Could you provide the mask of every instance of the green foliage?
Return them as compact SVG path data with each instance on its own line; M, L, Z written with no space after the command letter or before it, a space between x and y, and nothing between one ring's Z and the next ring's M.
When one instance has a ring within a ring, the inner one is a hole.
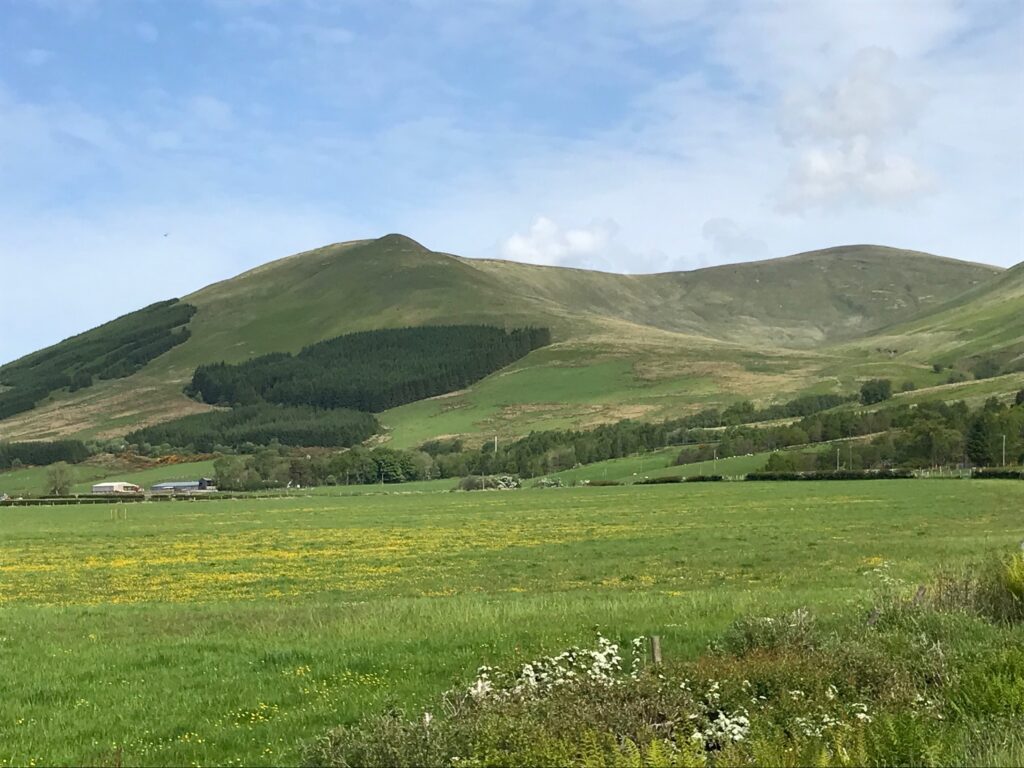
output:
M141 369L154 359L191 337L187 325L197 310L194 306L175 299L155 304L35 353L0 368L0 384L13 388L0 394L0 419L34 408L37 403L56 391L65 388L75 391L92 385L94 377L101 379L123 378Z
M324 409L343 408L377 412L407 403L461 389L514 362L535 349L550 343L549 330L532 328L508 331L488 326L425 326L412 328L371 331L350 334L309 346L294 356L286 353L270 354L237 365L219 364L199 366L193 377L190 391L209 404L244 405L262 402L294 406L305 405Z
M879 403L892 398L892 382L887 379L873 379L864 383L860 390L860 402L865 405L870 405Z
M990 413L980 413L973 419L966 436L965 448L968 458L975 464L981 466L994 466L998 464L998 458L1000 454L1000 436L999 423L995 416Z
M928 602L940 610L967 613L980 616L992 621L1013 624L1024 623L1024 550L1003 557L993 558L976 566L943 572L927 595Z
M85 444L77 440L62 440L47 442L0 443L0 470L30 466L44 466L60 461L77 464L87 459L91 453Z
M74 476L66 462L57 462L48 469L47 476L47 494L54 496L65 496L69 494L72 485L74 481Z
M755 652L774 651L812 652L820 645L820 639L814 617L806 609L799 609L788 614L774 617L755 617L747 616L736 619L715 647L721 652L741 657Z
M411 482L434 479L438 474L430 455L379 447L371 450L357 446L340 453L319 454L315 456L291 455L283 447L269 448L247 456L225 456L215 461L214 470L218 488L231 491L244 491L282 487L290 485L302 487L320 486L386 484Z
M881 470L832 470L809 472L798 472L772 471L754 472L746 474L746 481L813 481L830 480L839 481L860 480L913 479L914 475L910 470L900 469L885 469Z
M201 452L211 452L217 446L239 447L246 443L263 446L276 442L288 446L345 447L358 444L375 434L380 429L376 419L370 414L345 409L321 410L310 407L287 407L268 405L252 405L225 411L196 414L133 432L125 438L131 443L166 444L176 448L189 448Z
M980 360L972 366L971 371L976 379L984 379L998 376L1001 372L1002 367L996 359L986 357Z

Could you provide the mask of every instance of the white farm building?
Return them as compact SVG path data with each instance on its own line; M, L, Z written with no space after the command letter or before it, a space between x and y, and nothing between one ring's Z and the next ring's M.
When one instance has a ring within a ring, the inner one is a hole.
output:
M124 482L104 482L92 486L92 494L102 495L105 494L134 494L142 492L142 488L135 484Z

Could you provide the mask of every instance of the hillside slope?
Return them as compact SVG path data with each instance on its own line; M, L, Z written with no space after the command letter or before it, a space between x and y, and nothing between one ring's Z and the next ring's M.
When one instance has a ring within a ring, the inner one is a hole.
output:
M270 351L296 351L309 344L350 331L435 323L488 323L508 328L532 324L551 327L557 343L472 387L472 391L402 407L385 415L396 442L409 443L438 434L493 432L515 435L536 426L582 424L625 416L652 417L745 396L771 398L802 391L832 391L850 386L861 373L863 349L835 347L935 311L970 289L978 290L1000 276L999 268L876 246L847 246L761 262L658 275L632 276L459 257L431 251L401 235L337 244L278 260L182 298L198 310L189 325L191 337L128 379L103 382L75 394L61 394L35 410L0 423L0 438L43 438L57 435L116 436L135 427L207 408L184 397L180 390L198 364L225 360L233 363ZM845 357L851 350L857 360L852 368ZM899 364L914 369L918 360Z
M1024 262L1003 273L993 280L978 286L924 316L886 328L863 342L891 346L902 354L943 364L967 366L983 358L994 359L1006 369L1024 370Z

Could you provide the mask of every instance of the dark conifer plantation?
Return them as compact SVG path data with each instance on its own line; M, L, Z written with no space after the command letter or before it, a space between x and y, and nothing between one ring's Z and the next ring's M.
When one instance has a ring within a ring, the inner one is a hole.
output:
M55 391L65 388L75 391L91 386L95 378L104 379L124 378L139 370L152 360L191 337L187 325L197 310L194 306L173 299L155 304L42 350L0 368L0 384L11 389L0 393L0 420L30 409Z
M192 415L127 434L126 440L131 444L169 445L179 449L188 447L201 452L209 452L218 447L237 447L247 443L255 445L268 445L274 441L286 446L346 447L358 444L375 434L379 428L378 422L371 414L345 409L325 411L306 406L298 407L286 407L263 404L236 408L234 410Z
M49 442L0 443L0 470L8 469L19 464L29 466L43 466L62 461L72 464L81 462L88 458L90 454L85 444L77 440L61 440Z
M433 326L354 333L315 344L294 355L283 353L266 355L237 365L221 363L197 368L189 392L208 404L245 405L261 402L297 406L311 406L323 409L344 408L375 412L461 389L508 365L550 341L549 330L533 328L506 331L492 326Z

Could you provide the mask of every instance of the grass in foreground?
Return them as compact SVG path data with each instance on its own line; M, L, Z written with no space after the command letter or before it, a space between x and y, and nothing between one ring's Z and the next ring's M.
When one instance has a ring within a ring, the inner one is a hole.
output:
M596 623L611 637L660 634L671 659L693 659L740 614L776 614L807 605L827 621L860 605L875 581L864 573L888 561L892 575L914 584L940 566L1013 546L1020 540L1024 484L995 481L933 481L589 488L483 494L378 495L135 505L126 520L113 521L107 508L0 509L0 652L4 658L0 715L1 760L11 763L236 764L297 764L305 744L337 725L396 704L411 709L432 704L438 691L465 684L480 664L506 664L591 641Z
M506 670L481 667L473 684L446 692L435 708L410 716L395 710L368 715L352 726L337 728L307 748L307 763L320 766L641 766L711 767L741 765L793 766L1024 765L1024 557L1020 552L912 591L879 568L885 588L858 610L819 626L813 615L802 609L781 616L737 619L710 652L695 662L676 659L665 666L647 663L645 637L638 637L625 647L599 636L596 648L574 648Z

